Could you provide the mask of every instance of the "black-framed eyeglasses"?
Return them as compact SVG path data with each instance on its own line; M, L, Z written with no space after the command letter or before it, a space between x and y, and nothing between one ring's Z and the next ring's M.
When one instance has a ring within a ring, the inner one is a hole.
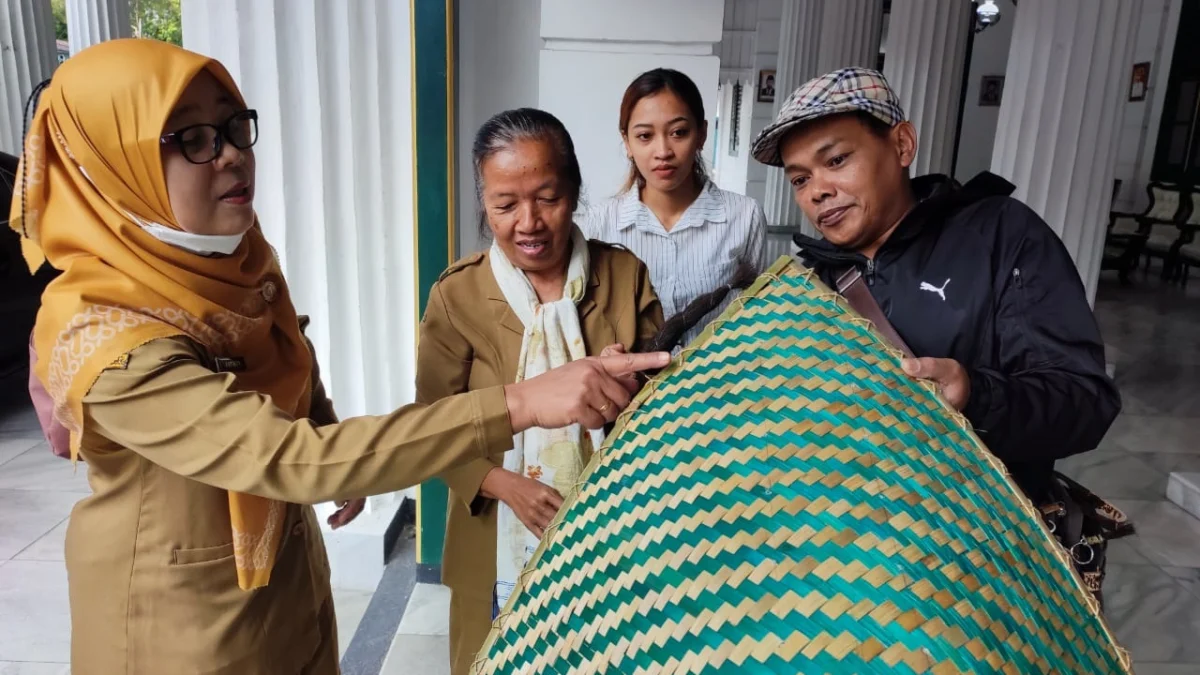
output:
M160 139L161 145L175 144L186 159L194 164L206 164L216 159L220 154L226 141L240 150L245 150L253 146L257 140L257 126L258 114L256 110L250 109L236 113L220 125L204 124L192 125L171 133L162 135Z

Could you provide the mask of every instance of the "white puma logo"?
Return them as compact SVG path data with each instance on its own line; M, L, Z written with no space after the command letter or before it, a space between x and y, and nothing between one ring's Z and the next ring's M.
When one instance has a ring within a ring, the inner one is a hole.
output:
M946 300L945 289L951 280L948 278L940 288L933 285L927 282L921 282L920 286L920 290L934 293L941 297L944 303Z

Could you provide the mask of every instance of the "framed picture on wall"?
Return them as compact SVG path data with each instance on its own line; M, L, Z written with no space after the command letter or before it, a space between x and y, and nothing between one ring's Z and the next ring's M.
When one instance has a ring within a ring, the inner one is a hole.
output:
M774 103L776 94L775 81L776 70L773 69L769 70L759 70L757 98L757 102L764 103Z
M1132 69L1130 89L1129 93L1128 100L1132 102L1145 100L1148 87L1148 84L1151 62L1141 62L1133 65Z
M1005 76L989 75L984 75L981 79L979 102L979 106L984 107L996 107L1001 105Z

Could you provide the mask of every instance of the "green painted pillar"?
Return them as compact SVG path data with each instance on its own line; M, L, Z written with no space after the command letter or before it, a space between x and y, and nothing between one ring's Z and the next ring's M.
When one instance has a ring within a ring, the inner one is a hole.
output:
M413 89L414 158L418 305L422 316L431 287L456 255L454 169L454 27L453 0L410 0ZM439 582L445 531L448 490L442 481L435 479L418 486L416 522L418 581Z

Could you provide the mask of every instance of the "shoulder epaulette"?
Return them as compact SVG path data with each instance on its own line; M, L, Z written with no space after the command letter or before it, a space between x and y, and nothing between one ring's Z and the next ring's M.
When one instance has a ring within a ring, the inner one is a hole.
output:
M468 268L478 265L484 260L485 255L482 251L465 257L453 263L442 272L438 279L439 282L453 274Z

